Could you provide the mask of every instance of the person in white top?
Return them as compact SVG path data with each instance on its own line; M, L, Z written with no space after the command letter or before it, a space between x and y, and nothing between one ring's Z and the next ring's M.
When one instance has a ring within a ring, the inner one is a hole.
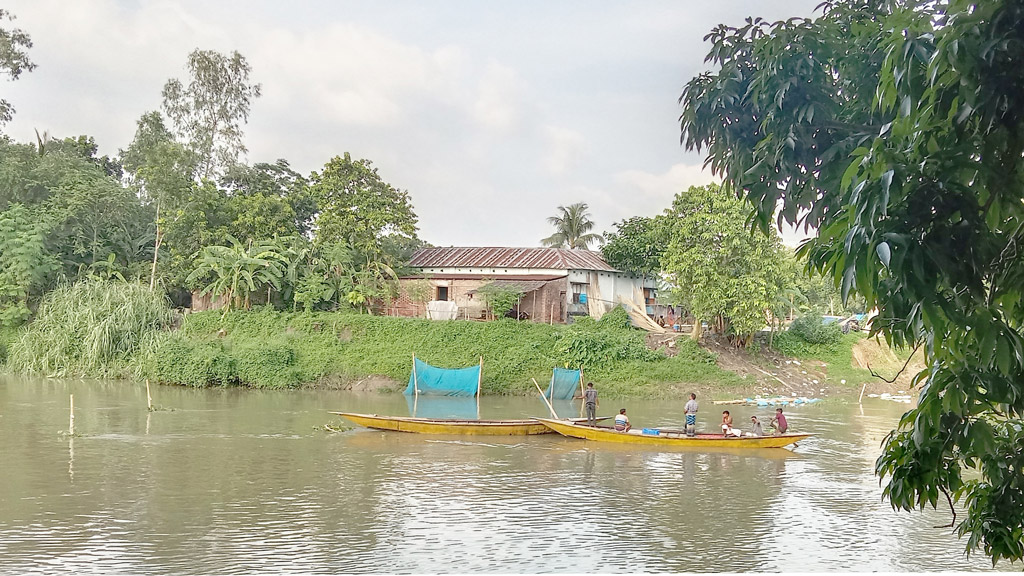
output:
M614 419L614 427L616 431L628 431L632 428L628 418L626 414L626 409L622 408L619 412Z

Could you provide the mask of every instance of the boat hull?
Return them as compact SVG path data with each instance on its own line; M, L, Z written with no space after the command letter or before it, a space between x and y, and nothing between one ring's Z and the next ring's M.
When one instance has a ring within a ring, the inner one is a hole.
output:
M586 426L569 421L538 418L537 420L554 431L564 436L595 441L653 446L672 446L698 448L732 448L781 448L808 438L811 434L787 434L776 436L730 437L719 434L700 434L691 437L677 432L664 432L657 435L643 434L641 430L635 429L625 432L616 431L612 429Z
M351 413L331 412L362 426L374 429L424 434L440 434L480 436L520 436L555 433L552 429L533 419L499 420L451 420L385 416Z

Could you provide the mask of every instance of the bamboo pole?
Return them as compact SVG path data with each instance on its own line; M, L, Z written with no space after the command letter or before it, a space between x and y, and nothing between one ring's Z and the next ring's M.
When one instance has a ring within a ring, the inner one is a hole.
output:
M69 429L69 434L73 436L75 432L74 431L75 418L74 413L74 406L73 393L70 396L70 406Z
M579 367L580 377L581 400L580 411L580 418L584 418L585 396L584 377L583 366Z
M417 400L419 394L417 373L416 372L416 357L414 352L412 355L413 361L413 365L412 370L413 376L414 390Z
M147 378L145 381L146 386L147 398L147 407L149 411L153 411L153 404L150 389L150 383Z
M478 387L476 395L477 403L477 419L480 420L480 398L482 386L482 380L483 358L484 357L480 356L480 361L478 375Z
M858 402L859 404L862 403L862 399L866 388L866 382L865 382L862 387L862 388Z
M556 413L551 402L549 402L547 398L544 394L542 390L537 382L534 378L531 378L537 389L540 393L542 398L549 408L550 411L553 418L557 419L559 418Z

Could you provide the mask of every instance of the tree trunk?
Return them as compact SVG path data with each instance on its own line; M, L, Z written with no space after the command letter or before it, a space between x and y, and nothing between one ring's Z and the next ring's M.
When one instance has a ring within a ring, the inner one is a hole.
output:
M695 317L693 327L690 335L693 340L699 342L702 335L702 325L701 320Z
M161 244L162 237L159 222L161 206L161 201L158 197L155 225L156 223L156 232L154 248L154 254L151 271L150 289L153 290L155 287L155 279L159 249Z

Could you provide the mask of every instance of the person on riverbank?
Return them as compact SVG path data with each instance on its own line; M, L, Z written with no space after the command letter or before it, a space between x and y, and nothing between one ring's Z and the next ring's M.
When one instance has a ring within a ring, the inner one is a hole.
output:
M774 435L785 434L788 429L788 423L786 417L784 416L782 408L777 408L775 416L770 420L770 426L773 430Z
M696 423L696 416L699 407L696 398L696 394L691 392L689 396L690 398L685 405L684 410L686 425L686 434L693 437L696 433L695 427Z
M729 411L725 410L722 414L722 421L721 426L723 435L727 435L731 434L732 427L733 423L733 419Z
M747 434L750 436L764 436L763 428L756 416L751 416L751 431Z
M626 432L631 429L631 425L628 418L626 414L626 409L622 408L619 412L614 419L614 427L616 431Z
M596 426L597 422L596 415L596 411L599 406L598 395L593 383L589 381L586 388L580 396L574 396L574 399L583 399L587 421L589 426Z

